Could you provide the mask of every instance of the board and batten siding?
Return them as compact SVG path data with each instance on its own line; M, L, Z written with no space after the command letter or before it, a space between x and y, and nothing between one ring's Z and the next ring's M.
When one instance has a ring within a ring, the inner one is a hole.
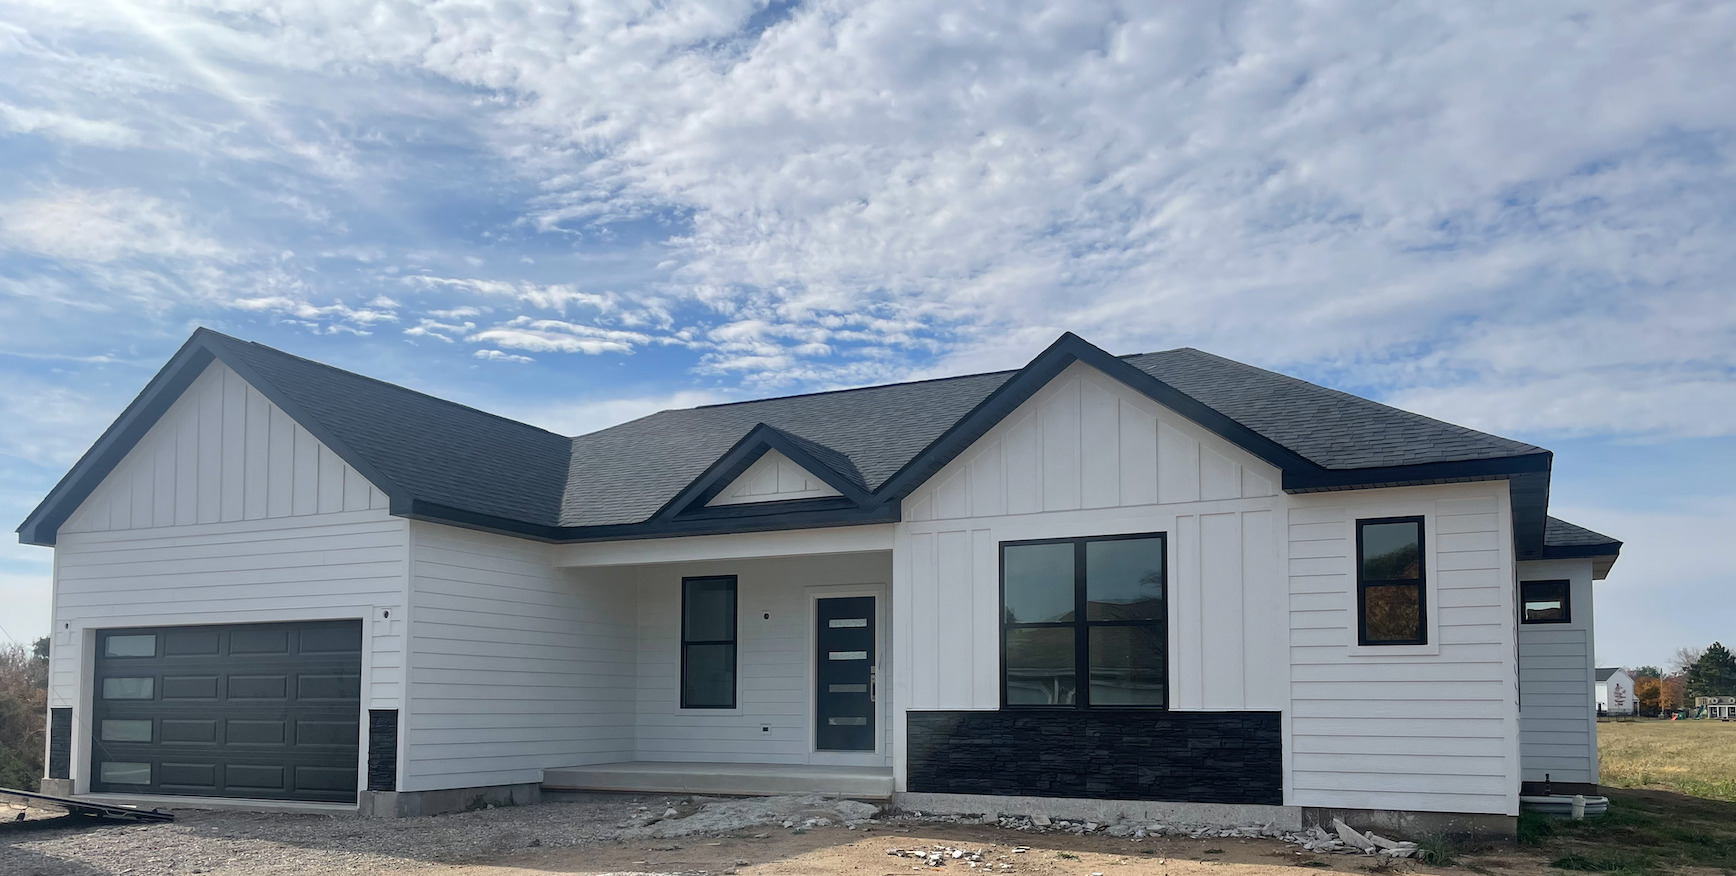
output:
M1595 687L1595 653L1592 561L1583 559L1519 562L1518 581L1565 580L1570 581L1570 623L1561 624L1521 624L1519 628L1520 732L1522 778L1529 782L1573 782L1594 784L1598 782Z
M410 525L411 591L410 671L401 791L539 783L545 768L633 760L633 736L635 599L627 569L555 569L547 544L417 521Z
M718 506L810 498L836 497L841 493L778 451L773 449L766 452L732 481L709 502L708 506Z
M1080 363L1058 376L912 494L898 530L894 597L898 668L894 675L895 725L902 748L905 710L991 710L1000 708L999 548L1007 540L1166 532L1169 570L1170 708L1178 710L1280 710L1287 706L1283 601L1281 522L1285 497L1276 493L1277 470L1136 391ZM894 765L901 790L906 779L902 760Z
M1514 584L1510 511L1505 481L1292 496L1288 517L1290 707L1287 716L1291 748L1287 801L1295 805L1517 815L1519 770ZM1423 646L1358 646L1357 640L1355 520L1409 515L1424 517L1429 643Z
M814 660L812 599L829 595L876 595L880 616L878 666L883 679L891 668L888 591L892 571L889 551L820 556L710 561L636 567L633 582L638 598L636 750L638 760L699 762L816 763L883 765L890 762L890 697L879 696L880 752L861 754L814 751ZM681 578L729 574L737 577L737 709L684 709L679 706Z
M132 530L387 509L387 497L266 397L221 362L212 362L58 530L67 533Z
M340 461L226 367L213 362L61 527L55 550L49 706L75 709L74 763L80 789L88 779L93 631L106 628L273 622L356 618L364 621L363 698L365 708L398 709L403 701L407 522L387 515L384 496Z

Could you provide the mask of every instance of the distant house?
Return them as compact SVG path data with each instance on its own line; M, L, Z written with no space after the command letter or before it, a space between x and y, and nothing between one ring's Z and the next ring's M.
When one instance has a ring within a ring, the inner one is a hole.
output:
M1595 698L1599 712L1610 715L1631 715L1635 713L1634 683L1632 677L1621 668L1598 668L1596 672Z
M1713 696L1711 697L1696 697L1695 702L1695 711L1699 717L1721 720L1727 720L1736 719L1736 696Z
M542 788L708 793L821 792L876 797L934 813L1134 813L1125 817L1298 826L1385 810L1513 830L1523 786L1596 791L1593 586L1618 558L1619 541L1547 516L1552 453L1190 349L1116 357L1069 334L1018 370L663 412L582 437L564 436L201 329L22 525L22 541L55 548L47 789L145 799L227 797L406 814L536 798Z

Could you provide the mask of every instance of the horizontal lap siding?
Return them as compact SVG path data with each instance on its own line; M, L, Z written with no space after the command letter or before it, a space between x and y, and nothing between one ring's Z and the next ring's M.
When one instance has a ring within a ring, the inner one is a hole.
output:
M546 547L537 543L417 522L411 528L412 598L409 705L403 790L420 790L540 782L543 768L632 760L634 603L627 572L618 570L559 570L553 567Z
M74 763L88 762L90 730L85 680L93 630L121 627L222 624L351 618L364 620L364 707L397 709L401 702L406 523L377 509L284 519L184 525L156 529L63 533L57 543L49 705L75 708Z
M1297 805L1515 814L1517 786L1512 580L1504 488L1493 484L1299 497L1289 512L1291 746L1290 803ZM1357 647L1354 547L1356 519L1421 514L1425 520L1431 646L1420 648Z
M1526 782L1569 782L1594 784L1599 781L1596 742L1592 572L1590 560L1525 562L1519 565L1520 581L1563 580L1570 581L1570 623L1519 625L1519 664L1521 699L1520 730L1522 776Z
M781 763L807 763L813 748L811 660L809 587L844 586L885 591L891 574L889 553L724 561L639 567L634 586L638 592L637 756L640 760ZM737 577L738 681L736 709L681 709L679 701L681 578L729 574ZM879 732L890 740L889 696L879 697ZM882 680L892 668L892 658L883 648L877 657ZM884 626L891 614L882 595L880 642L890 639Z

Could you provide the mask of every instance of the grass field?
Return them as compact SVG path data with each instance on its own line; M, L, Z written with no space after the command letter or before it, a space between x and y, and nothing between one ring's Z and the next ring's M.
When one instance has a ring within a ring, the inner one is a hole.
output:
M1599 723L1600 783L1606 787L1669 790L1704 798L1736 802L1736 722L1698 721L1667 721L1646 719L1605 721Z

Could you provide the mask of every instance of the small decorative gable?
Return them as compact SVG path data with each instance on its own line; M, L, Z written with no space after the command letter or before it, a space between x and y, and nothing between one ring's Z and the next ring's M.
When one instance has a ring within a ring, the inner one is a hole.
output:
M707 503L708 507L764 502L841 496L840 492L775 449L769 449L754 463Z

